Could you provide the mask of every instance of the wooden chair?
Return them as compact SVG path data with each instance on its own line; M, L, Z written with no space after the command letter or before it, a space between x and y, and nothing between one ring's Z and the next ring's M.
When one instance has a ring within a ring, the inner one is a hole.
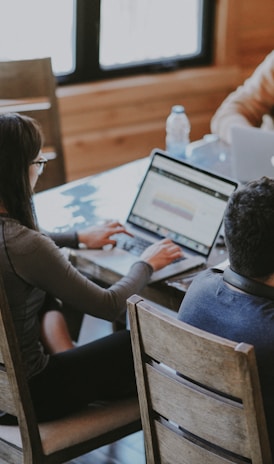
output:
M148 464L205 464L238 463L268 464L272 463L254 351L253 347L244 343L236 343L213 335L184 323L155 309L135 294L128 301L128 305L136 375L147 459Z
M16 416L18 420L19 426L0 425L0 462L12 464L39 464L62 463L124 437L141 429L140 413L137 397L103 404L95 404L63 419L39 424L36 420L26 378L24 373L17 339L2 281L0 281L0 410Z
M39 121L42 127L45 139L44 150L44 155L50 160L44 173L39 180L36 191L47 189L65 183L66 180L64 158L59 117L58 104L56 94L56 80L52 71L51 58L43 58L29 60L0 62L0 113L15 112L24 114L32 117Z

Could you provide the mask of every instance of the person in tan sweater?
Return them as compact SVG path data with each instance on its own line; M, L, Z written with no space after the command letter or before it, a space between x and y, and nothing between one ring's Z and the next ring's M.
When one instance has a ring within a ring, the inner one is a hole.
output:
M268 129L274 129L274 62L274 50L273 50L255 70L251 76L240 86L225 99L214 115L211 121L211 129L212 133L217 134L224 142L231 143L230 132L231 126L236 125L261 127Z

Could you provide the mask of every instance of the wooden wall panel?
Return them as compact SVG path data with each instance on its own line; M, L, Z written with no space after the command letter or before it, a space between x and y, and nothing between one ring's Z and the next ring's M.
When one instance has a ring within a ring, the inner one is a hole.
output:
M165 120L173 104L184 104L191 122L191 139L196 140L209 132L210 120L215 111L225 97L230 92L247 77L268 52L274 48L274 0L262 0L258 5L258 0L216 0L215 51L213 66L205 68L196 68L155 75L148 75L61 87L58 90L68 181L101 171L146 155L156 146L164 148L165 132Z
M238 4L239 20L237 51L237 63L240 66L243 77L248 76L254 69L274 47L274 4L273 0L261 0L259 3L258 0L243 0Z
M62 130L64 142L68 180L74 179L101 171L140 157L147 156L154 147L165 148L165 121L172 105L179 103L184 105L191 121L191 139L196 140L209 132L209 121L216 108L216 101L221 102L226 94L228 87L231 91L236 84L237 68L230 67L225 69L201 69L199 73L194 70L183 71L156 76L145 76L134 79L134 91L130 85L132 79L120 79L115 81L115 89L111 85L111 81L98 83L86 84L81 87L81 92L74 93L74 87L70 88L59 89L60 99L60 109L62 117Z

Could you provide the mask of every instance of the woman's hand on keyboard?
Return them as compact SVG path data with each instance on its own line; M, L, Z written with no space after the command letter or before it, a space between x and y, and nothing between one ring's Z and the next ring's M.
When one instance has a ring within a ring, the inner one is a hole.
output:
M103 247L109 245L115 246L116 242L115 238L109 238L115 234L119 234L123 233L131 236L131 234L126 230L124 226L117 221L107 221L105 224L92 226L86 229L81 230L77 231L79 243L84 244L87 248L98 249Z
M161 269L175 260L181 258L183 255L181 248L169 239L164 239L158 242L157 242L150 246L144 251L140 257L141 260L146 262L150 264L155 272L156 271Z

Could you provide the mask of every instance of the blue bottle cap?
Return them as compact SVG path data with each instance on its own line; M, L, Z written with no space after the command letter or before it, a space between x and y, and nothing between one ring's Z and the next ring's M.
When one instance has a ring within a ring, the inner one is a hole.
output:
M177 113L184 113L185 111L184 106L180 105L174 105L172 108L172 112Z

